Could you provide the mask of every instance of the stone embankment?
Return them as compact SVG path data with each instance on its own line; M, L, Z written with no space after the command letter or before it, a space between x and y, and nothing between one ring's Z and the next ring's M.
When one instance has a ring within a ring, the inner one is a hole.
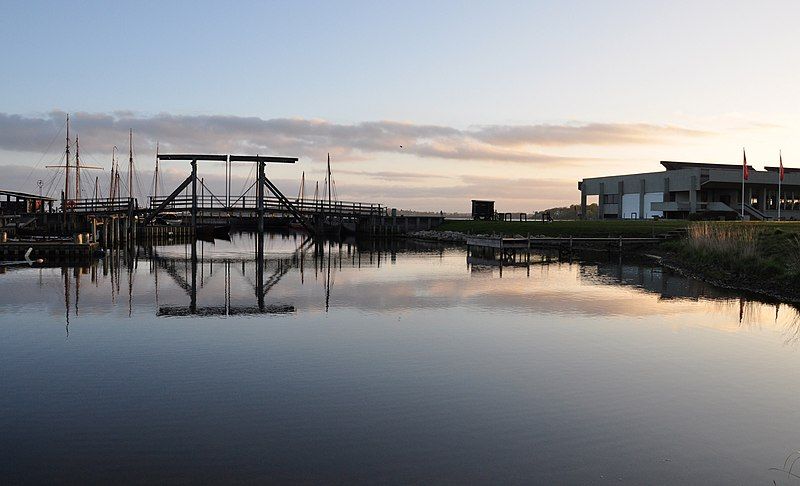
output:
M485 237L499 236L501 235L485 234L470 234L454 231L423 230L411 233L407 236L417 239L431 241L437 241L451 243L466 243L468 236ZM525 238L525 235L504 235L508 237Z
M412 238L431 241L437 241L453 243L466 243L467 235L463 233L454 231L423 230L411 233L408 236Z

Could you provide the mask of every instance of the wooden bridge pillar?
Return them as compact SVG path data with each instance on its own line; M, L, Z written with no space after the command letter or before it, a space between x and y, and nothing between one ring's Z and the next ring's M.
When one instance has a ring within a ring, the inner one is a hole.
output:
M191 179L192 192L191 211L191 226L193 231L196 236L197 232L197 213L198 209L197 204L197 160L192 160L191 165L192 170Z
M257 228L259 233L263 233L264 229L264 192L265 170L265 162L261 160L257 160L257 173L258 171L257 180L257 213L258 217Z
M190 303L189 309L192 314L195 314L197 310L197 267L198 263L197 252L197 242L196 238L193 238L191 248L191 280Z

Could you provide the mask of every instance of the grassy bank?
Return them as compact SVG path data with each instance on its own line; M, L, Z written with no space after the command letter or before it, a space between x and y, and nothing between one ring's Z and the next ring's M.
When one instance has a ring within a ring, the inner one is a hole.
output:
M728 223L694 223L690 225L687 238L663 244L672 259L683 268L691 269L693 273L738 287L765 291L779 295L800 296L800 223L784 222L751 223L732 222Z
M520 235L542 236L605 237L611 236L636 237L647 237L667 233L675 229L686 228L689 223L685 221L667 220L638 220L604 221L593 220L581 221L557 221L546 223L540 221L520 222L488 221L456 220L450 220L435 229L443 231L454 231L471 234L494 234L507 236Z

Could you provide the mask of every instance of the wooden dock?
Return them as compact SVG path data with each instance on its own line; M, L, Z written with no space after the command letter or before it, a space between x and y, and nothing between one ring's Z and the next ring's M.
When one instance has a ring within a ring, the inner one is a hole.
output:
M473 237L468 237L466 242L467 246L472 247L492 248L502 250L512 250L529 249L531 246L531 239L527 238L494 237L488 237L477 236Z
M473 247L498 250L502 252L528 250L534 247L554 247L571 249L579 245L605 246L621 250L625 246L636 245L636 246L662 243L666 239L662 237L536 237L494 237L477 236L468 237L466 243L468 247Z
M41 258L46 260L51 259L90 258L95 255L99 248L99 244L94 242L88 243L77 243L72 241L60 240L46 240L42 241L7 241L0 244L0 254L3 260L22 259L29 248L33 249L31 256L32 260Z

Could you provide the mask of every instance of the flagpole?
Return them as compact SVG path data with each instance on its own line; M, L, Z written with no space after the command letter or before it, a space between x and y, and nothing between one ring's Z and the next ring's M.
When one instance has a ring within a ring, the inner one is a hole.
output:
M782 172L783 169L782 164L782 155L779 149L779 169L778 173L779 177L778 185L777 204L777 218L780 222L781 204L781 194Z
M747 154L744 150L744 147L742 147L742 221L744 221L744 180L747 179Z
M743 221L744 219L744 215L745 195L745 186L744 171L742 171L742 183L741 204L741 217Z
M746 156L743 147L743 160L742 181L741 204L741 216L743 222L744 220L745 196L745 182L746 160Z

